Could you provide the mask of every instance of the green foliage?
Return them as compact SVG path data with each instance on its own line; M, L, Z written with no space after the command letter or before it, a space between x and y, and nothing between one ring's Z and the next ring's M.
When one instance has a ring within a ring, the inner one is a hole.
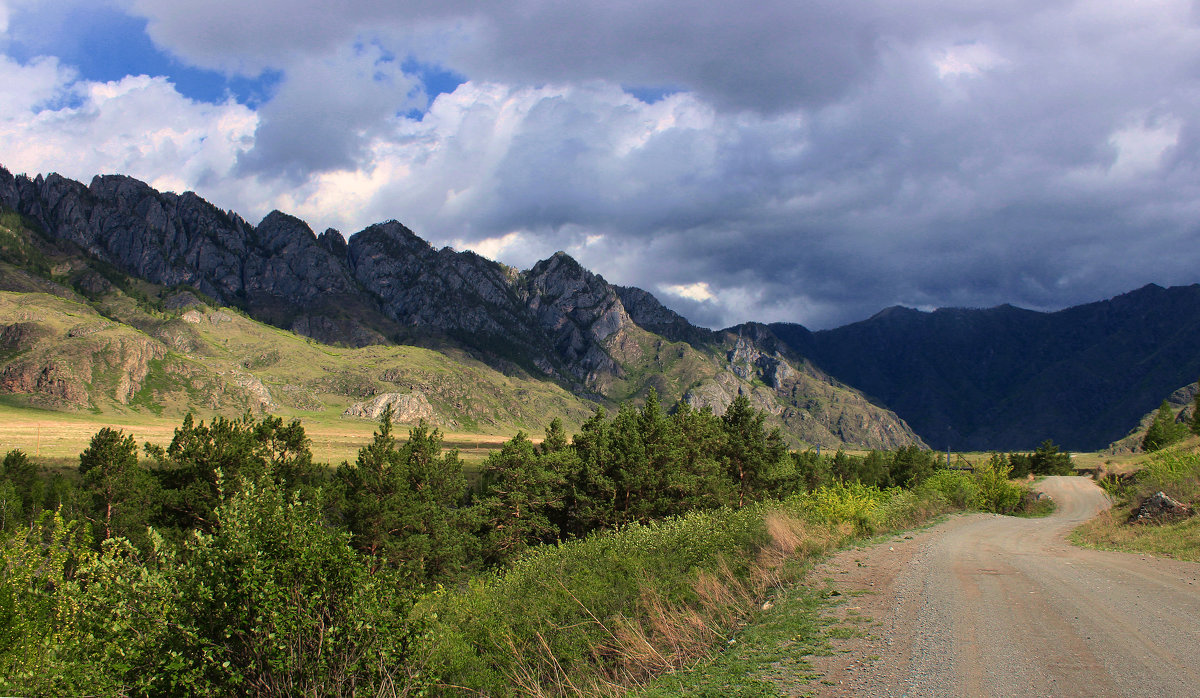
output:
M806 518L828 524L847 522L853 525L856 532L863 533L872 532L879 527L880 522L876 514L878 508L895 493L856 482L848 482L837 480L828 485L799 496L797 500Z
M792 452L794 478L795 477L795 488L802 491L810 491L827 484L832 481L834 476L829 458L824 457L810 450L802 452Z
M24 522L32 521L42 506L46 493L44 484L38 476L37 468L22 450L14 449L7 453L3 461L0 483L0 531L9 530Z
M158 523L180 530L194 529L211 530L214 510L224 495L223 489L236 490L243 483L266 477L286 487L309 487L319 483L323 473L313 465L308 439L298 420L285 425L279 417L268 417L258 420L248 414L232 420L216 416L207 427L202 420L197 424L189 412L175 432L171 443L166 449L146 445L146 451L156 462L155 473L162 486L162 514Z
M725 437L725 447L722 454L726 462L726 468L735 484L739 507L750 501L756 501L775 491L778 485L790 475L787 468L791 463L778 428L769 432L764 429L765 414L753 410L746 395L739 394L720 418Z
M1162 452L1156 454L1147 461L1145 467L1136 476L1133 492L1135 497L1147 497L1158 491L1162 491L1179 501L1192 505L1200 504L1200 454L1192 453Z
M557 522L561 520L567 479L562 467L564 449L556 441L540 453L522 431L517 436L505 443L501 449L490 454L483 466L483 499L481 503L486 531L485 556L491 563L504 563L531 545L556 541L562 534Z
M958 509L972 509L979 508L984 504L980 485L973 473L951 470L939 470L920 484L919 489L931 492L935 492L951 506Z
M386 571L373 573L348 544L348 534L328 528L318 507L287 495L269 480L250 484L218 509L219 529L212 535L199 534L185 548L186 563L175 580L182 599L179 611L181 673L201 686L265 695L343 694L396 681L412 634L403 622L409 601L398 579Z
M105 427L99 431L79 458L79 470L83 488L91 497L91 509L87 516L94 524L102 539L118 536L129 538L144 547L147 543L146 529L157 513L159 498L158 484L152 474L138 463L137 446L132 436L124 436L122 431Z
M69 652L81 638L75 623L78 605L75 571L93 556L87 526L81 522L67 522L56 512L46 512L32 528L5 537L0 582L0 690L39 695L82 693L75 667L55 661L58 655Z
M1047 438L1030 457L1030 464L1032 472L1039 475L1069 475L1073 473L1070 454L1065 452L1060 452L1059 447Z
M92 550L84 524L49 515L33 532L5 540L3 577L0 581L0 689L28 695L142 694L175 695L336 695L417 689L423 681L407 658L423 631L406 620L412 597L391 572L371 573L367 562L349 547L347 533L330 528L318 507L286 493L268 478L248 483L214 510L214 533L197 533L178 548L156 538L151 556L143 559L125 540L109 540L99 554Z
M457 451L442 452L442 434L422 423L410 430L408 441L400 447L392 435L391 408L385 414L371 444L362 447L355 465L344 463L337 469L337 479L342 495L340 507L355 548L375 558L374 568L388 566L398 570L414 583L457 579L465 574L472 559L474 512L465 506L467 486Z
M927 449L922 449L916 446L908 446L899 449L893 453L889 474L892 486L915 487L932 475L937 465L939 454Z
M1165 399L1161 404L1152 421L1142 442L1143 451L1150 452L1159 450L1180 441L1188 432L1188 428L1186 424L1176 421L1176 415Z
M988 461L975 465L974 477L979 490L979 506L985 510L1003 514L1010 514L1017 510L1023 500L1023 489L1013 484L1010 480L1011 467L1004 456L993 453Z

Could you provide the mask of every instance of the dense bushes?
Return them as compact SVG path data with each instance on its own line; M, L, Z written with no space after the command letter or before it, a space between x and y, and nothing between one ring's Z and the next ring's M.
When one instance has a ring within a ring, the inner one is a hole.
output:
M270 481L251 482L214 509L212 534L197 532L177 548L158 538L153 541L154 553L145 558L123 539L108 540L99 552L91 547L82 522L66 523L57 515L47 515L27 533L6 540L4 582L0 588L0 687L34 695L135 694L160 695L281 695L350 694L410 683L408 653L417 630L407 618L412 595L392 572L370 573L366 560L349 547L347 535L328 526L318 508L287 494Z

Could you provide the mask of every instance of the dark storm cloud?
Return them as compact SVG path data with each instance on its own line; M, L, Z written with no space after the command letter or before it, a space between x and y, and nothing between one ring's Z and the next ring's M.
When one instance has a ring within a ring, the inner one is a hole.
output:
M331 223L351 232L379 219L399 218L436 243L479 248L519 266L563 248L614 282L642 286L702 325L719 326L747 320L794 320L819 328L863 318L888 305L1060 307L1110 296L1147 283L1192 283L1200 266L1200 177L1196 114L1200 114L1200 38L1192 3L1170 0L1147 2L764 2L751 5L695 1L438 3L126 0L161 49L198 66L247 75L273 69L283 76L258 110L255 138L240 154L223 207L294 205L319 228ZM467 81L428 105L418 78L399 67L410 59L458 73ZM647 104L641 88L667 96Z

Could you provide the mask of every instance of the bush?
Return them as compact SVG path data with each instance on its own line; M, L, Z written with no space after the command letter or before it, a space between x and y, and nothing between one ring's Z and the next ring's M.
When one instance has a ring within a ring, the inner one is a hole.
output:
M1023 499L1023 488L1013 484L1009 479L1011 468L1006 459L998 454L993 454L989 461L977 465L973 476L979 488L980 497L979 504L982 509L1000 514L1011 514L1021 506Z
M80 523L65 523L57 514L31 535L10 537L4 549L4 574L0 589L0 687L21 694L46 695L120 694L255 695L377 694L415 689L428 680L407 660L422 630L406 620L412 597L392 572L370 573L367 562L349 546L349 534L328 527L320 510L265 479L249 483L216 509L212 534L194 533L177 549L152 534L152 557L144 560L125 539L110 539L99 554L93 552Z
M1168 451L1154 454L1147 462L1145 467L1136 477L1136 492L1138 496L1149 496L1158 491L1162 491L1179 501L1194 505L1200 501L1200 454L1172 452Z
M979 483L971 473L963 471L947 470L939 470L922 483L918 491L943 497L948 506L959 509L976 509L982 505L982 495Z

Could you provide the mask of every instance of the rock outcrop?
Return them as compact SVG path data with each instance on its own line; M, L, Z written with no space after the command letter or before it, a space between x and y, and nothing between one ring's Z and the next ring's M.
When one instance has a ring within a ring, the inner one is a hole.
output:
M434 424L436 417L435 411L421 391L413 391L409 393L399 393L391 392L378 395L370 400L352 405L343 412L343 416L364 419L379 420L389 407L393 410L392 421L400 423L413 423L423 420Z
M1192 508L1171 497L1164 492L1160 491L1140 502L1142 503L1131 513L1129 523L1168 523L1192 516L1196 513Z

